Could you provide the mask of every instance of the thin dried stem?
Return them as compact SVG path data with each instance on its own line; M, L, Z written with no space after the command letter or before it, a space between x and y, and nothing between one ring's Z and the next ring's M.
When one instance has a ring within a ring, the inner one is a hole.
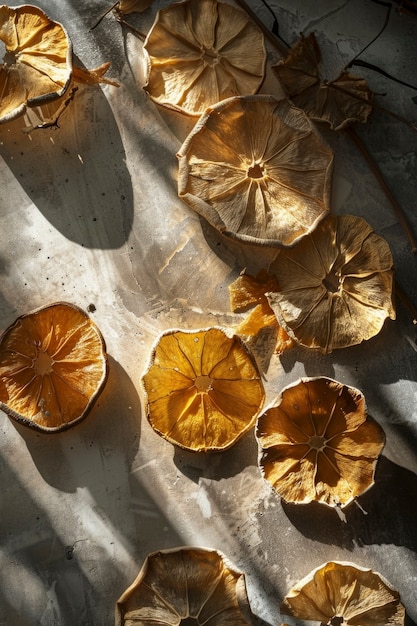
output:
M412 253L415 255L417 254L417 243L406 216L402 208L394 196L391 190L386 183L380 170L363 142L356 133L352 126L351 126L346 129L346 131L365 159L370 168L388 199L389 199L395 214L410 244Z
M119 0L117 0L114 4L107 9L100 17L96 23L90 28L90 31L94 30L101 22L112 10L116 8L119 3Z

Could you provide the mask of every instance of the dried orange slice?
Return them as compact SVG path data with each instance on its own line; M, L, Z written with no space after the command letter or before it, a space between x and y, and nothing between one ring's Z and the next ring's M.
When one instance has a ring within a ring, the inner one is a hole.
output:
M275 352L279 354L292 347L293 341L279 324L275 314L269 304L266 293L279 290L278 284L275 277L262 269L255 277L244 273L229 285L230 303L232 312L244 311L251 308L250 312L242 322L235 329L236 334L244 336L250 345L255 344L259 336L267 329L274 333L276 343Z
M0 7L0 39L5 43L6 51L4 62L0 66L0 123L9 121L23 114L27 107L37 106L62 96L69 86L72 70L72 46L66 31L62 25L52 20L39 8L29 5L24 5L14 8L4 5Z
M160 337L152 353L150 366L142 378L148 398L147 413L150 424L165 439L183 448L198 452L219 451L230 447L253 426L264 401L264 388L254 359L242 340L236 335L229 336L220 327L194 331L170 330Z
M315 569L295 585L286 596L280 607L282 613L301 619L319 621L322 625L335 626L348 625L373 626L378 625L403 626L405 619L405 608L401 603L399 593L378 573L366 568L347 562L328 562Z
M189 115L200 115L209 106L231 96L256 93L264 78L266 53L262 31L250 19L247 13L229 4L212 0L186 0L171 5L159 11L144 44L144 48L149 55L146 91L155 102Z
M244 574L233 567L220 552L204 548L184 547L154 552L148 555L136 579L117 601L116 608L116 626L131 626L135 624L145 626L177 626L181 624L210 624L210 626L223 626L228 623L237 626L245 626L249 624L244 613L250 614L245 582Z
M371 100L372 94L363 78L355 76L344 70L334 81L322 81L318 71L321 55L314 33L306 37L302 36L289 53L286 59L273 66L281 82L294 104L304 110L311 119L328 123L333 130L340 130L354 122L365 122L372 110Z
M356 345L377 335L381 330L387 318L395 319L395 310L393 304L393 259L387 242L375 233L369 224L361 218L348 215L328 215L314 231L290 249L283 249L268 269L277 279L279 290L267 294L269 302L283 328L299 344L328 353L335 349Z
M55 432L70 427L85 417L103 388L107 377L107 358L104 340L97 326L84 311L72 304L58 302L19 317L4 333L0 339L0 408L13 418L45 432Z
M304 112L292 106L286 99L279 101L270 96L256 95L228 99L213 106L202 116L184 142L178 153L179 162L178 193L192 208L222 233L246 243L275 246L291 246L313 229L329 210L333 151L322 142Z
M366 414L364 394L354 388L325 377L303 379L286 387L272 404L259 416L255 432L260 446L259 464L263 475L285 501L301 504L317 501L332 507L345 507L373 485L376 463L386 441L382 428Z

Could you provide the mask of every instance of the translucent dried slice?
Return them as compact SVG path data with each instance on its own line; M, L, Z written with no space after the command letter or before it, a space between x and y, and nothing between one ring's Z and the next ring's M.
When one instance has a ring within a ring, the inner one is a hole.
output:
M159 434L172 443L193 451L218 451L228 448L253 426L264 400L264 389L254 359L241 339L235 335L230 336L217 327L203 330L192 331L170 330L160 337L153 351L149 368L142 378L148 398L147 410L150 423Z
M301 504L317 501L332 507L345 507L374 484L374 477L377 461L385 443L385 436L381 427L366 414L364 395L359 390L325 377L303 379L286 387L271 405L259 416L256 428L256 434L260 447L259 464L263 475L285 501Z
M280 607L282 613L293 616L299 619L320 621L323 625L334 626L344 625L349 626L403 626L405 619L405 610L400 600L400 595L380 574L373 571L348 562L328 562L314 570L294 586L286 596Z
M248 622L245 615L250 614L245 582L244 574L233 567L222 554L214 550L192 547L185 547L154 552L148 555L136 579L117 601L116 608L116 626L178 626L182 623L208 624L206 626L247 626Z
M393 259L387 242L381 237L374 233L371 227L362 218L346 215L339 216L329 215L318 225L316 230L299 242L293 248L282 250L268 270L276 276L280 290L267 294L269 302L279 321L289 335L299 344L328 353L335 349L356 345L378 334L387 318L396 319L392 298L393 284Z
M6 330L0 339L0 408L12 417L45 432L54 432L68 428L85 417L104 387L107 376L107 358L104 340L97 326L84 311L72 304L60 302L45 307L20 317Z
M371 102L372 94L363 78L357 77L344 70L334 81L322 81L319 75L319 66L321 55L314 33L306 37L302 36L290 51L286 59L273 66L281 82L294 104L304 110L311 119L326 122L335 130L339 130L357 121L365 122L372 110Z
M14 8L3 5L0 8L0 39L5 43L6 51L4 62L0 66L0 123L9 121L23 114L27 106L36 106L60 97L64 94L70 83L72 68L72 47L68 36L62 25L49 19L43 11L35 6L25 5Z
M255 95L228 99L213 106L204 114L186 139L178 153L179 163L178 193L191 207L222 233L247 243L275 246L291 246L311 231L329 210L333 152L318 136L305 114L285 99L278 101L271 96Z
M230 302L232 311L236 312L251 309L246 318L236 327L235 332L240 335L245 336L251 342L255 342L262 332L267 328L274 330L276 337L276 346L275 351L280 354L293 345L293 341L279 324L275 314L269 304L266 295L267 292L279 290L275 277L263 270L255 276L247 274L242 274L234 281L229 286Z
M159 104L170 107L190 115L199 115L218 101L236 95L256 93L264 78L266 52L262 33L245 12L229 4L212 0L187 0L171 5L159 11L143 46L149 56L146 90L152 99Z

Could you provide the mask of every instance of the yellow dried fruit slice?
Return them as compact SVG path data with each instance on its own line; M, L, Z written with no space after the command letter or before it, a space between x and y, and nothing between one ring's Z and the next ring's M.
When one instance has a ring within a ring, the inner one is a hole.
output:
M249 626L244 613L250 614L245 582L244 574L233 567L219 551L195 547L185 547L154 552L148 555L135 581L122 595L116 603L116 626L177 626L181 624L210 624L210 626L224 626L229 623L238 626Z
M285 99L279 101L270 96L254 95L227 99L210 108L200 119L184 142L177 155L179 159L178 194L198 213L222 233L246 243L274 246L291 246L314 229L329 210L333 152L319 137L305 114Z
M340 130L356 121L365 122L372 110L371 100L372 94L363 78L355 76L344 70L334 81L322 81L319 75L319 66L321 55L314 33L306 37L302 36L290 51L286 59L273 66L281 82L294 104L304 110L311 119L327 122L333 130Z
M266 53L262 31L250 19L247 13L229 4L212 0L186 0L171 5L159 11L144 44L144 48L149 56L146 91L155 102L189 115L200 115L209 106L231 96L256 93L264 78Z
M269 302L283 328L299 344L328 353L335 349L356 345L377 335L381 330L387 318L395 319L395 311L393 303L393 259L387 242L375 233L369 224L361 218L348 215L328 215L314 231L290 249L283 249L268 269L277 279L279 291L267 293Z
M73 304L59 302L42 308L18 318L0 337L0 408L16 420L45 432L56 432L72 426L86 416L103 388L107 377L107 358L104 340L97 326L85 312Z
M403 626L405 619L405 609L401 602L399 593L378 573L366 568L347 562L335 562L331 561L315 569L295 585L286 596L280 607L282 613L301 619L318 621L327 626L337 626L341 625L352 626L373 626L378 625Z
M0 39L5 43L6 51L4 61L0 66L0 123L9 121L23 114L27 107L38 106L62 96L68 88L71 79L72 65L72 46L66 31L62 25L52 20L39 8L31 5L24 5L14 8L2 4L0 8Z
M230 303L232 312L242 311L251 308L251 310L245 319L236 327L235 332L250 339L251 342L255 342L262 332L266 329L271 329L276 334L276 343L275 352L281 354L287 349L291 348L294 342L279 324L275 314L269 304L266 294L271 291L278 291L278 284L275 277L262 270L255 277L248 274L242 274L234 282L229 285Z
M359 390L325 377L303 379L286 387L271 405L259 416L255 432L260 446L259 466L264 477L285 501L300 504L316 501L331 507L345 507L373 485L376 464L385 442L385 436L382 429L366 412L364 396Z
M246 432L252 428L264 401L264 388L254 359L242 340L236 335L229 336L220 327L194 331L170 330L160 337L152 353L150 366L142 378L147 395L147 417L156 432L172 443L186 449L199 452L219 451L229 448Z

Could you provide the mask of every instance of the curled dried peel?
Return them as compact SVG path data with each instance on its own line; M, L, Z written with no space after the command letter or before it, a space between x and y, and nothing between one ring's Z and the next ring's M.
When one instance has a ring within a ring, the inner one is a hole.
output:
M280 80L294 104L304 110L309 117L314 120L327 122L333 130L340 130L354 122L365 122L372 110L371 100L372 94L363 78L355 76L344 70L334 81L322 81L318 71L321 55L314 33L306 37L302 36L289 53L286 59L273 66Z
M210 626L223 626L228 623L237 626L247 626L248 622L242 611L248 612L248 603L243 572L236 570L218 551L201 548L186 547L154 552L148 556L135 581L123 594L116 604L116 626L150 625L177 626L189 618L200 624L210 624Z
M23 114L27 106L36 106L64 95L70 83L72 68L72 47L68 36L62 25L49 19L43 11L35 6L25 5L14 8L3 5L0 8L0 38L6 46L6 55L4 61L0 66L0 122L7 122Z
M221 100L235 95L256 93L263 80L266 57L263 34L251 21L246 13L229 4L212 0L186 0L185 2L175 3L159 11L144 44L144 48L149 57L147 82L145 89L152 99L159 104L172 108L189 115L200 115L209 106Z
M265 293L278 290L278 284L275 278L264 270L253 276L246 274L241 274L234 282L229 285L230 303L233 312L251 309L249 313L236 328L236 333L244 336L249 339L250 344L256 342L257 338L266 329L270 329L274 332L276 345L275 352L281 354L292 346L293 341L279 324L275 314L269 304Z
M16 420L45 432L55 432L72 426L86 416L103 388L107 378L107 358L104 340L97 326L84 311L74 305L61 302L45 307L20 317L5 331L0 339L0 408Z
M392 298L393 286L393 259L387 242L375 233L362 218L346 215L339 216L329 215L318 226L316 230L290 249L282 250L270 266L269 271L276 276L280 290L267 294L270 305L284 329L299 344L328 353L335 349L356 345L377 335L382 328L387 318L396 319Z
M333 152L320 139L305 114L286 100L277 100L269 96L255 95L227 99L208 109L186 139L178 153L179 162L178 193L190 206L220 232L243 242L261 245L291 246L313 229L329 210L331 177L333 164Z
M254 360L244 343L237 335L229 336L220 328L210 328L205 330L191 331L171 330L160 337L152 354L151 363L142 380L148 397L147 410L148 418L153 428L163 437L172 443L193 451L218 451L228 448L253 426L264 400L264 389Z
M257 419L256 434L260 447L259 464L263 475L285 501L302 504L314 501L333 507L347 505L373 485L376 464L385 442L385 436L381 427L366 414L364 397L359 390L325 377L305 378L285 388L278 397Z
M368 626L382 625L389 626L403 626L405 618L405 610L400 600L400 595L380 574L348 562L328 562L314 570L294 586L286 596L280 607L282 613L301 619L320 621L324 625L332 626L342 624Z

